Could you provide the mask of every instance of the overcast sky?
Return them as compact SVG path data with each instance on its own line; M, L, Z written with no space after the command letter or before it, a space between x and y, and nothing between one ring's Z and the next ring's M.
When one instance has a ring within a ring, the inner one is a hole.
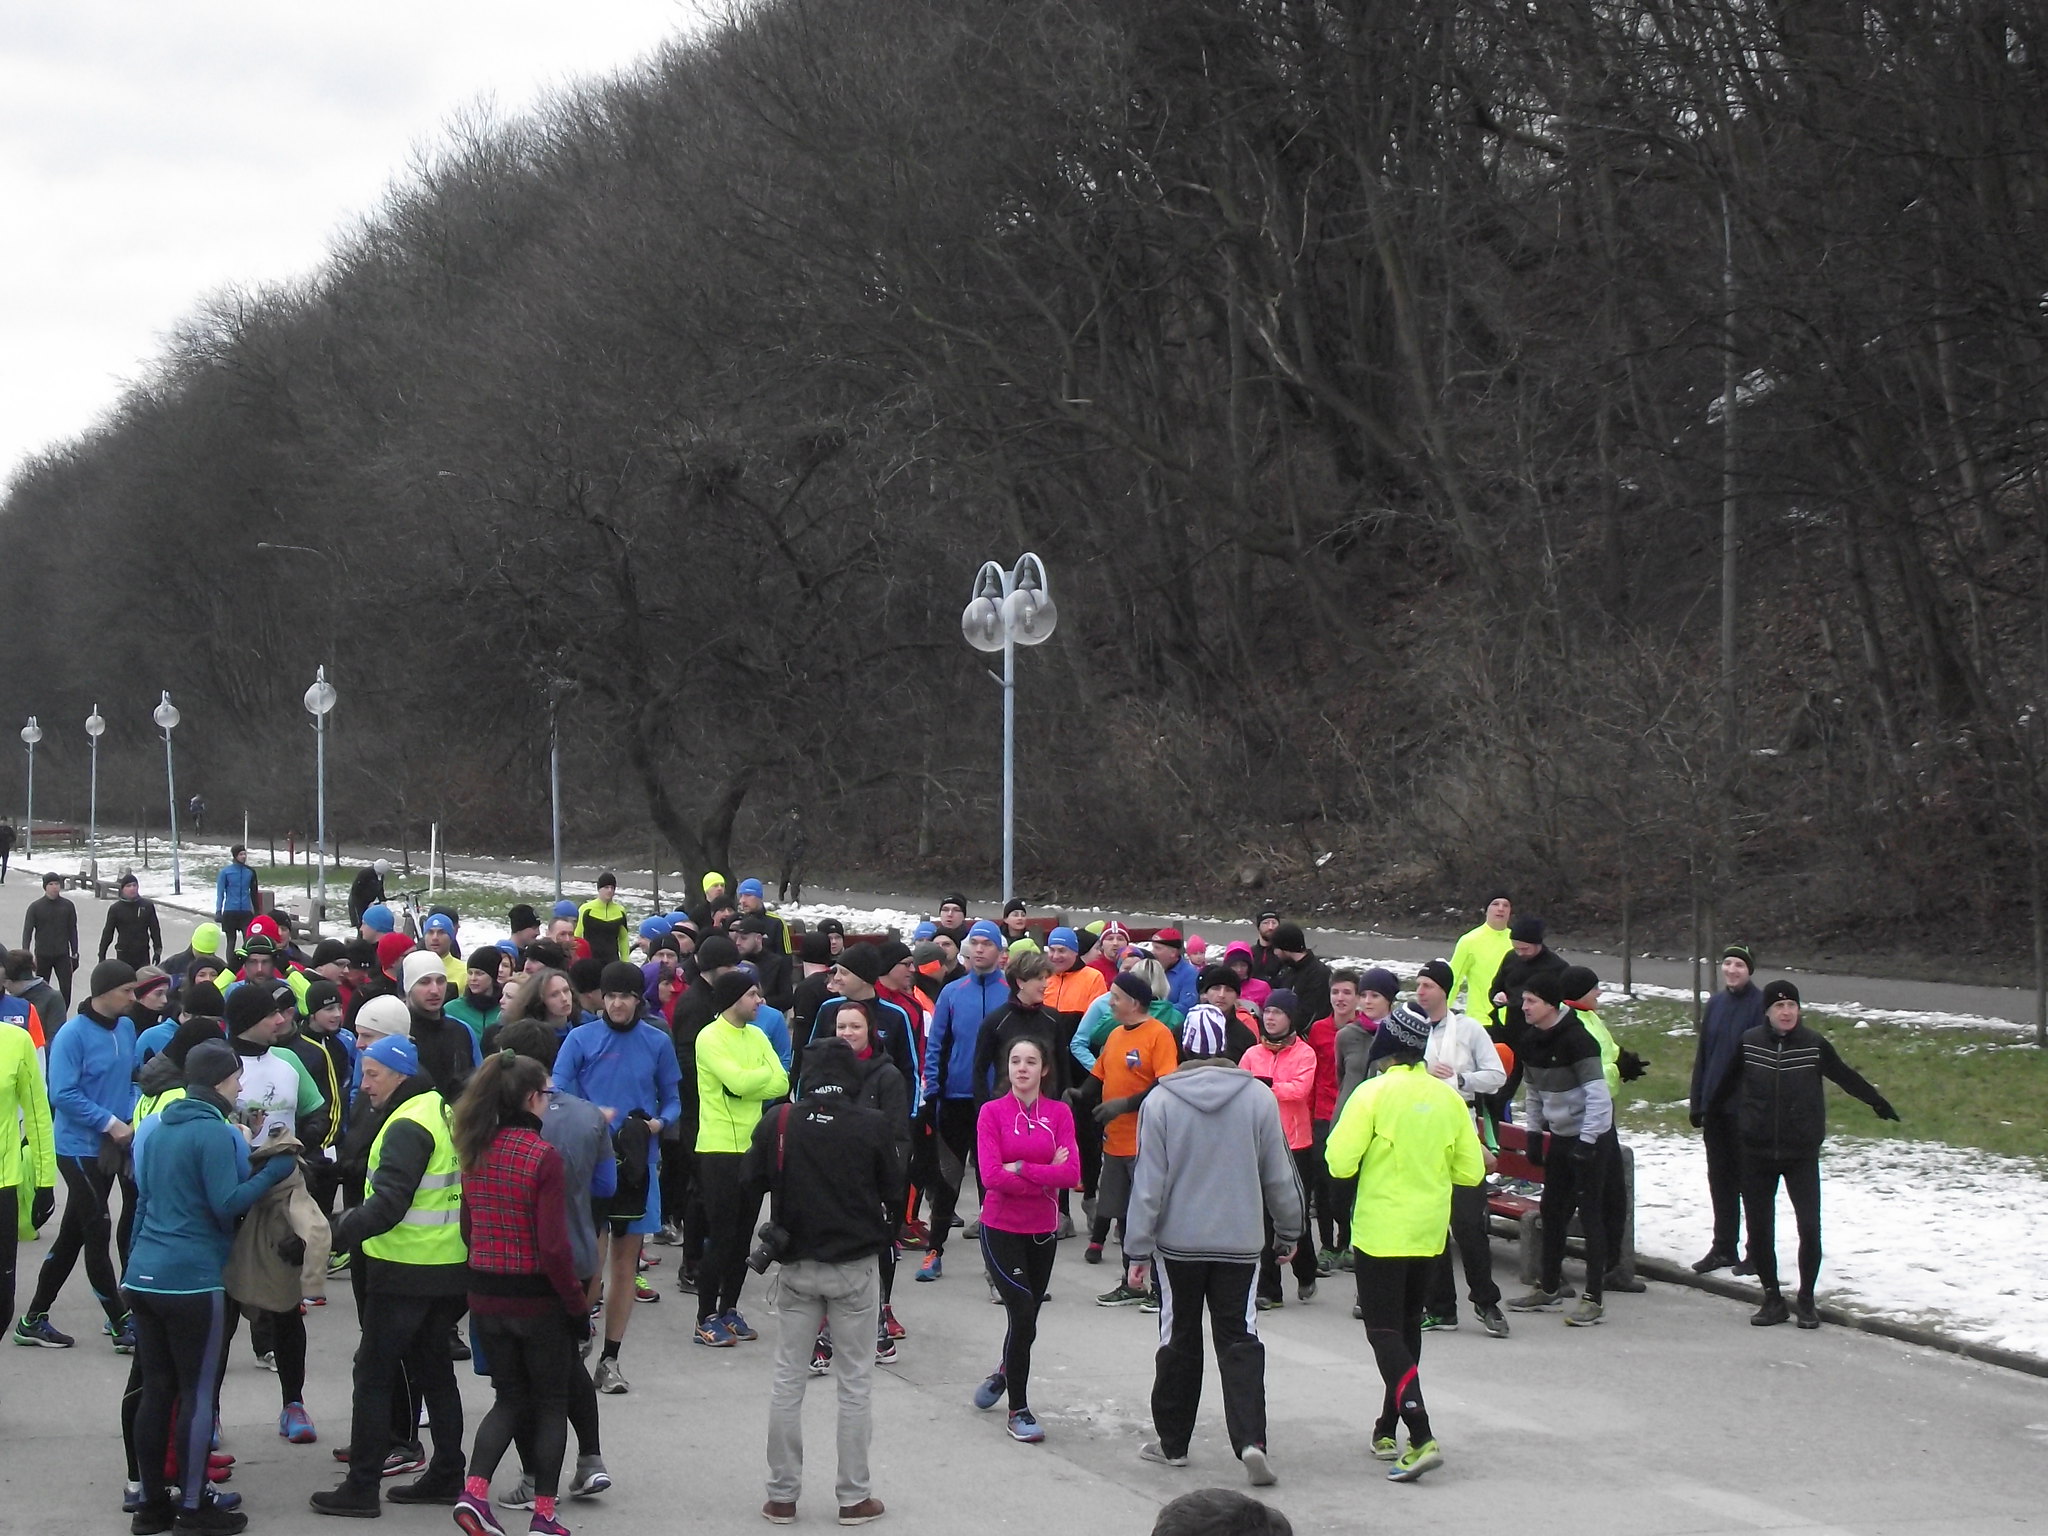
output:
M0 5L0 454L0 479L27 455L89 427L139 372L174 323L217 287L290 277L317 266L332 236L374 205L417 147L433 143L450 116L485 99L509 116L556 86L629 67L713 8L699 0L370 0L303 4L285 0L17 0Z

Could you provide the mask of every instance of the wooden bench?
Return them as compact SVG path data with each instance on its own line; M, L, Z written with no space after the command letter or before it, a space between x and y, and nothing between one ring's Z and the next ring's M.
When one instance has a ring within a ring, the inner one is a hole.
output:
M1511 1225L1520 1243L1519 1279L1532 1287L1539 1281L1541 1246L1541 1208L1538 1199L1508 1189L1489 1193L1488 1214L1497 1221ZM1497 1174L1503 1178L1541 1184L1545 1182L1545 1169L1527 1158L1527 1132L1520 1126L1504 1123L1497 1126ZM1623 1227L1620 1262L1616 1269L1625 1281L1635 1280L1633 1152L1625 1143L1620 1147L1623 1185ZM1584 1242L1576 1237L1567 1239L1567 1252L1578 1242L1577 1252L1583 1257Z

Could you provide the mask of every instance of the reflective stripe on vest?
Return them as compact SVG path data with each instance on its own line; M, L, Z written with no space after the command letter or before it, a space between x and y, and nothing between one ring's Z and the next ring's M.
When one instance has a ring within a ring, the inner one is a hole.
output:
M405 1214L393 1229L362 1241L363 1253L383 1261L421 1266L464 1264L469 1257L459 1229L461 1188L459 1160L452 1139L444 1099L431 1090L407 1100L392 1112L370 1147L367 1196L373 1197L385 1137L393 1124L407 1120L426 1130L433 1140L433 1153Z

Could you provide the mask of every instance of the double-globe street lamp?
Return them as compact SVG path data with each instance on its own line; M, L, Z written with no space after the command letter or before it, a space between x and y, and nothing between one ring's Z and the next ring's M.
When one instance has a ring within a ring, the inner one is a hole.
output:
M1035 553L1026 552L1009 571L994 561L986 562L976 576L971 598L962 615L962 631L969 644L986 653L1002 652L1005 663L998 681L1004 692L1002 876L1002 897L1005 902L1015 894L1014 873L1015 646L1041 644L1054 632L1057 616L1043 562Z
M304 694L304 706L314 716L316 736L316 841L318 868L318 890L313 911L315 939L324 932L327 902L326 870L325 785L325 741L327 718L337 700L336 690L326 678L323 665L316 668L316 679Z
M152 713L152 720L162 729L166 758L167 789L169 800L173 885L173 894L181 894L182 890L177 810L171 732L180 722L181 714L171 701L169 693L164 690L159 704Z
M43 734L36 717L31 715L19 735L27 749L27 803L23 837L23 853L25 862L31 861L33 854L33 791L35 748Z

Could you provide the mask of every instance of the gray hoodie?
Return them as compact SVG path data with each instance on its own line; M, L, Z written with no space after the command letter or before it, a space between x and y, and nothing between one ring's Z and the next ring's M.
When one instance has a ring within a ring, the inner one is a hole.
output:
M1155 1084L1140 1109L1138 1149L1123 1246L1126 1260L1145 1261L1156 1255L1179 1260L1255 1262L1265 1247L1263 1216L1270 1209L1278 1243L1292 1243L1303 1231L1305 1198L1281 1125L1278 1103L1267 1084L1224 1059L1190 1061Z

